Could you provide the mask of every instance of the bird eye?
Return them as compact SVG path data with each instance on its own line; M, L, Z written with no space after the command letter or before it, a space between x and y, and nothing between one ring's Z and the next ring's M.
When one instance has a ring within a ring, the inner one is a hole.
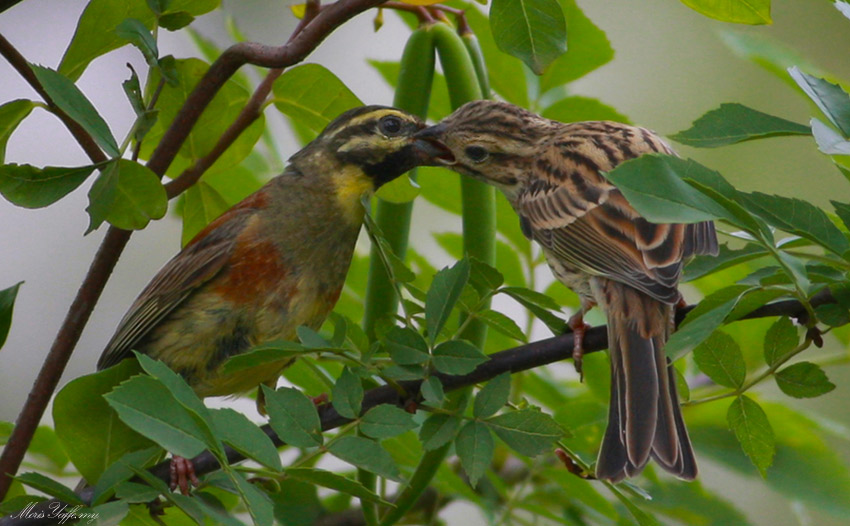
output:
M482 162L488 158L489 153L484 147L478 146L468 146L464 151L465 155L472 161L477 163Z
M402 121L399 117L390 115L384 117L379 120L379 128L382 133L389 136L395 135L399 133L402 129L403 125Z

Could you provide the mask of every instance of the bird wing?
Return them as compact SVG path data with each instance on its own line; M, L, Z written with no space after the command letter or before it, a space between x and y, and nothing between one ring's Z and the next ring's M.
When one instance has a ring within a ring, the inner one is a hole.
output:
M679 297L676 287L681 274L683 259L693 254L712 253L717 247L713 224L708 222L693 225L675 224L654 224L643 219L629 204L620 192L597 172L576 169L567 171L567 175L554 182L551 176L537 179L542 182L529 186L515 201L524 232L543 246L552 255L581 271L619 281L640 290L661 301L669 303L677 301Z
M129 356L134 348L154 327L198 289L217 275L229 262L239 234L246 226L260 204L258 194L254 194L220 216L199 233L186 247L166 264L139 295L121 321L115 333L104 350L97 364L98 370L112 366Z

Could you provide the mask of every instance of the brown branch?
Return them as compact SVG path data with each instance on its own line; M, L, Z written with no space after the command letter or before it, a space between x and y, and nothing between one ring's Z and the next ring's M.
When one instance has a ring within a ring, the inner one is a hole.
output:
M284 68L302 61L336 28L354 16L381 3L381 0L340 0L319 10L318 0L309 2L305 18L284 46L274 47L253 43L242 43L232 46L217 59L198 83L166 132L150 159L147 166L160 176L166 171L203 111L226 81L243 65L248 63L273 68ZM6 495L14 475L19 468L33 435L95 305L132 232L110 227L70 308L17 420L16 425L0 458L0 501ZM0 52L31 85L51 104L50 100L30 69L24 57L0 35ZM76 122L56 108L56 113L95 163L107 160L91 138ZM240 131L234 122L217 146L233 141ZM171 189L170 196L177 195L186 182L201 175L203 171L197 170ZM251 120L249 111L239 114L240 126ZM214 160L208 155L202 161L211 165Z
M242 133L249 126L262 114L263 105L272 88L275 79L281 75L283 69L272 69L258 86L251 98L234 121L221 136L216 144L210 152L196 161L191 167L186 169L180 176L165 185L166 192L169 199L178 195L196 183L197 181Z
M572 358L573 335L569 333L498 352L490 355L488 360L469 374L455 376L436 373L446 392L452 391L487 381L505 372L516 373ZM780 316L787 316L800 320L806 316L806 308L797 300L786 300L765 305L740 318L751 319ZM403 407L410 399L401 399L395 386L385 385L366 392L362 403L361 414L378 405L393 404ZM598 326L586 331L583 341L585 353L596 352L607 348L607 326ZM352 421L338 414L331 404L327 403L318 408L322 430L329 431ZM195 471L199 476L219 469L220 465L212 454L205 452L192 459ZM13 519L7 517L0 520L0 526L34 526L52 523L41 519ZM810 303L813 307L837 301L827 288L811 297ZM166 461L149 469L151 473L165 482L170 482L170 462ZM419 392L421 381L407 381L399 383L413 399ZM245 460L244 456L229 447L224 447L229 464ZM267 424L261 428L272 440L277 447L285 445ZM90 503L93 495L93 488L87 487L77 493L84 502ZM51 505L55 506L58 500L54 499L36 505L32 512L49 510ZM689 306L677 311L677 324L694 306Z

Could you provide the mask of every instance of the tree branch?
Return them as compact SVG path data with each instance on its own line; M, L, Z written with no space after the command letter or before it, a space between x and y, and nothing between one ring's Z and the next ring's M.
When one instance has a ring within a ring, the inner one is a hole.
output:
M274 47L253 43L242 43L232 46L217 59L198 83L177 115L146 165L160 177L164 174L203 111L226 81L245 63L275 68L284 68L302 61L336 28L354 16L378 4L383 0L339 0L319 10L311 8L285 45ZM33 435L95 305L132 232L109 227L101 245L54 341L0 458L0 501L6 495L14 475L19 468ZM0 52L48 103L52 103L20 53L0 35ZM95 163L107 160L92 138L72 119L55 107L57 114ZM253 121L251 108L246 108L219 142L213 152L198 162L212 164L215 159L210 155L220 155L245 127ZM204 170L197 170L169 189L169 197L176 195L202 174ZM269 88L275 76L271 73L261 85L261 89ZM256 102L253 96L249 105ZM319 6L315 0L310 5Z
M455 376L436 373L446 392L452 391L487 381L505 372L516 373L572 358L573 334L568 333L495 353L490 355L490 359L468 374ZM797 300L786 300L765 305L740 318L751 319L780 316L788 316L799 320L806 315L806 308ZM393 386L385 385L366 392L363 400L361 414L378 405L385 404L403 405L409 400L401 399L397 390ZM607 348L607 326L598 326L586 331L583 342L585 353L596 352ZM329 431L352 421L337 413L329 402L318 408L322 430ZM220 465L212 454L205 452L191 460L198 476L220 469ZM0 526L31 526L52 524L44 519L14 519L7 517L0 520ZM170 461L165 461L151 468L150 473L166 482L170 481ZM813 307L837 301L827 288L812 296L810 303ZM407 381L399 383L411 397L419 393L421 381ZM232 464L246 459L241 454L226 446L227 461ZM261 428L272 440L277 447L285 445L267 424ZM59 501L55 499L36 504L33 513L48 510ZM84 502L90 503L93 495L93 488L87 486L77 493ZM695 305L677 310L677 325Z

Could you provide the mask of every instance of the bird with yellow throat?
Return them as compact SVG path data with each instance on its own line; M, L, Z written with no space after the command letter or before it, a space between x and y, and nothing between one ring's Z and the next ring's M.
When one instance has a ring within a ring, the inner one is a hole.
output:
M228 395L249 391L261 384L272 385L294 358L225 375L220 368L227 359L270 340L294 340L299 325L318 329L338 301L364 217L363 197L419 164L422 149L414 147L414 134L425 126L417 117L389 107L365 106L347 111L331 122L317 138L291 157L284 172L210 223L158 272L130 307L96 364L100 371L132 356L134 350L161 361L181 375L200 397ZM263 412L261 390L257 406ZM181 489L186 492L186 483L181 480Z

